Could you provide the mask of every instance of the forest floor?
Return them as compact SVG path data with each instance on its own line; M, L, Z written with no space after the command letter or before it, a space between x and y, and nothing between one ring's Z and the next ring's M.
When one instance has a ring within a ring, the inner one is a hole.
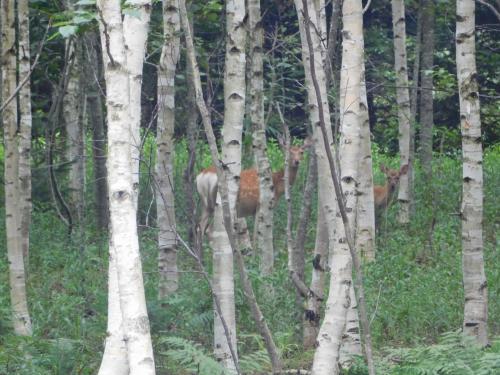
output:
M458 332L462 326L463 302L460 218L461 172L460 155L435 156L432 207L422 207L423 198L418 168L416 176L416 213L410 226L402 226L395 221L396 206L392 207L384 218L377 242L377 257L375 262L365 265L365 287L379 374L443 373L450 374L500 374L500 240L497 235L500 224L500 147L485 151L484 228L484 249L489 298L489 326L492 345L486 350L480 350L471 345L464 345ZM96 374L101 360L106 329L107 295L107 242L96 232L92 212L88 211L85 238L68 237L67 230L54 213L48 198L35 193L28 276L28 301L34 329L33 338L17 338L12 334L5 240L1 243L0 274L0 374ZM153 219L145 220L151 203L150 188L144 184L140 205L141 241L144 278L154 344L158 374L218 374L218 364L211 358L213 310L208 287L184 251L179 250L180 287L177 293L161 303L156 299L157 281L156 233ZM275 230L276 265L274 274L266 278L259 276L257 259L249 256L247 262L259 302L288 368L309 368L314 352L302 350L300 343L301 315L295 300L295 290L288 279L285 234L286 207L283 199L277 208ZM269 365L262 341L257 334L241 288L236 280L236 298L238 350L246 374L266 373ZM187 234L184 189L178 188L176 195L177 222L182 236ZM182 176L187 158L186 148L179 144L175 172L175 186L182 187ZM314 244L315 211L311 220L306 249L306 263L309 274ZM300 196L306 170L301 166L300 177L293 190L294 212L300 211ZM382 162L395 167L398 159L375 154L374 166ZM281 154L273 145L270 149L272 166L280 165ZM349 374L365 374L365 369L360 365L352 368ZM375 179L382 184L382 176L377 169ZM210 252L205 250L205 264L209 264ZM199 166L210 163L205 155ZM273 297L269 299L268 286L273 288ZM92 197L91 183L87 197ZM0 234L5 235L1 225Z

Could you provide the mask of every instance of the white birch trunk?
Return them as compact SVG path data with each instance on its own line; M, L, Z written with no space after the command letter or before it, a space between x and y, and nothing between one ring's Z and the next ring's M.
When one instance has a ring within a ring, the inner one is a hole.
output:
M341 135L340 146L341 163L340 167L342 187L348 219L352 230L355 228L357 177L360 130L359 122L360 110L360 86L363 62L362 5L360 0L346 0L343 4L343 47L340 92ZM345 235L344 225L340 217L337 217L335 237L330 237L330 242L334 244L334 250L330 258L331 276L329 294L326 305L325 318L321 326L318 338L318 346L315 353L312 370L313 374L339 374L339 350L340 344L345 329L347 309L350 304L349 297L352 281L352 262L349 248Z
M118 290L122 320L123 334L126 342L128 363L131 375L144 375L155 374L154 360L145 297L136 221L136 189L134 171L134 163L132 163L133 145L133 135L130 129L130 112L131 102L137 102L140 92L134 92L135 98L130 98L129 81L130 73L128 69L124 31L125 24L122 20L120 0L98 0L99 17L106 79L108 132L108 177L110 212L110 244L111 256L115 255L117 272ZM137 37L143 35L148 23L137 26ZM129 40L129 47L136 44ZM119 337L115 342L121 342ZM108 320L114 318L109 315Z
M410 191L409 180L412 173L410 157L410 142L411 114L407 64L406 43L405 9L403 0L392 0L394 44L396 83L396 94L398 106L399 138L400 166L408 165L409 169L408 172L400 176L398 199L399 203L398 222L405 224L410 222Z
M108 272L108 313L107 328L104 352L98 375L129 375L129 368L127 356L127 349L126 340L124 335L122 315L120 306L118 278L116 259L116 253L110 241L110 248Z
M266 153L267 149L264 115L264 94L263 71L263 29L261 18L260 0L248 0L248 7L250 46L250 78L249 83L250 105L250 118L253 134L253 146L257 170L259 178L259 204L255 220L255 229L256 237L254 246L261 259L260 269L263 276L272 274L274 259L273 240L273 212L274 198L271 167Z
M463 160L463 192L461 213L462 217L462 258L464 293L465 300L463 330L465 334L474 337L479 345L484 346L488 345L488 329L487 324L488 316L487 285L484 268L482 225L483 215L483 178L480 109L475 56L475 0L457 0L456 55L460 105L460 117L462 136Z
M26 267L29 263L29 253L31 214L32 207L31 194L31 167L30 163L31 149L32 116L31 111L31 87L29 79L20 90L19 109L20 116L19 129L19 187L21 215L21 243L22 251ZM18 0L19 45L18 62L20 80L29 74L31 66L30 58L29 27L29 11L28 0Z
M371 149L371 137L365 79L364 59L362 59L362 71L360 79L360 102L359 113L360 141L359 172L358 177L359 185L357 191L358 191L356 221L356 248L367 262L375 260L376 249L375 238L375 206L374 199L372 158ZM362 35L361 43L364 45L364 39Z
M355 356L362 356L363 353L361 343L359 318L358 307L354 287L351 283L349 294L350 305L346 317L346 325L339 356L339 363L341 367L345 369L349 368L352 364Z
M163 46L158 75L158 103L159 109L157 131L156 194L158 237L158 264L159 274L158 297L162 299L176 291L178 287L177 252L176 229L173 183L173 169L174 147L173 138L175 122L175 79L176 65L179 59L180 39L180 21L177 0L163 0L164 45Z
M336 241L335 232L337 205L334 199L335 193L330 173L319 173L319 195L323 201L323 212L325 216L325 224L328 228L331 275L330 282L330 290L324 320L319 332L312 370L313 374L336 373L330 371L338 371L339 348L344 330L348 304L349 290L351 282L351 260L349 249L343 249L333 243ZM313 85L310 68L310 58L304 24L302 1L296 0L295 4L299 18L302 46L302 51L308 94L309 113L316 139L316 150L318 161L318 168L321 172L330 170L319 126L319 114L316 95ZM326 81L322 49L324 48L315 30L320 29L317 16L324 7L324 1L319 4L318 11L310 1L308 12L313 25L308 24L313 45L316 78L319 86L327 132L328 143L332 145L330 116L328 107ZM359 83L357 99L359 104Z
M4 133L4 164L6 241L9 266L9 277L12 319L15 334L19 335L28 336L32 334L31 320L29 315L27 302L25 272L23 256L22 223L23 209L22 195L20 191L20 158L18 133L17 100L13 99L5 108L2 114ZM14 3L8 0L1 0L1 18L2 38L1 42L2 50L1 62L2 80L2 98L5 100L13 94L16 88L17 53L16 44L16 20Z
M420 71L421 71L420 111L420 157L425 179L424 182L426 195L424 205L430 206L432 203L432 188L431 184L432 172L433 130L434 117L433 116L433 80L434 60L433 56L434 52L435 6L433 0L422 0L421 4L422 10L422 42L421 46L422 50Z
M141 136L140 132L141 120L141 93L142 83L143 63L147 45L148 29L152 4L150 0L127 0L127 4L134 10L134 14L128 14L123 17L123 30L129 78L129 82L130 102L129 106L130 130L132 146L132 155L134 192L136 208L138 203L139 185L139 169L141 149Z
M319 330L321 304L324 297L324 289L326 276L325 271L327 267L328 248L329 244L328 237L328 229L325 223L325 218L322 209L322 202L323 198L318 193L318 213L316 229L316 237L313 262L313 266L310 287L309 287L313 294L309 295L306 302L306 310L304 319L303 340L304 349L310 349L314 347ZM318 170L318 179L320 174Z
M226 4L226 51L224 85L224 94L225 112L222 133L223 138L222 153L223 162L227 167L228 198L232 217L236 218L235 211L241 167L241 149L243 122L245 111L245 30L242 26L245 18L245 2L241 0L229 0ZM215 209L213 231L212 235L214 278L214 291L220 298L222 313L231 333L231 341L236 344L236 332L234 296L233 257L227 233L224 228L220 196L217 197L218 203ZM215 311L214 334L214 345L216 357L223 362L226 367L234 372L235 368L221 322Z

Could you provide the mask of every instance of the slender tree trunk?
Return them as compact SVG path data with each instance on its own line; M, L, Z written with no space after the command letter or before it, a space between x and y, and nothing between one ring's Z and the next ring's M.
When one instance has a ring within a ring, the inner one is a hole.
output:
M315 252L315 261L314 268L317 273L315 283L317 293L308 299L308 308L305 314L305 325L304 340L306 344L312 342L316 345L316 339L319 328L319 313L323 292L319 290L324 279L323 273L325 262L321 257L326 257L327 251L321 246L329 246L328 252L333 255L333 243L329 238L333 238L336 211L335 194L328 174L319 172L329 169L320 131L320 117L318 103L311 75L310 61L311 57L308 44L306 27L309 27L314 49L314 61L316 69L316 74L320 83L321 98L324 102L322 107L324 112L323 116L327 122L327 129L330 145L332 140L329 108L327 98L326 76L324 70L322 47L321 42L315 30L319 27L316 10L312 3L308 3L311 19L306 24L303 13L303 5L301 0L296 0L295 4L298 15L302 49L302 58L304 67L308 97L309 118L313 128L315 143L315 149L318 167L318 196L322 206L318 207L321 223L318 218L318 231ZM320 254L324 251L324 255Z
M179 58L180 40L180 24L177 0L163 0L163 9L164 44L160 61L158 76L158 103L159 107L157 131L156 194L158 233L158 243L159 253L158 258L159 278L158 295L159 299L163 299L177 290L178 286L177 255L176 227L173 184L174 186L173 173L174 144L173 140L175 121L175 78L176 66Z
M317 347L313 364L313 374L332 373L329 371L338 371L338 361L341 338L344 331L348 303L349 289L351 282L351 263L350 254L340 251L338 246L333 247L334 241L334 231L337 208L334 200L335 194L330 176L326 173L319 173L319 195L323 205L322 209L329 235L331 276L330 287L330 296L326 314L317 339ZM308 101L311 120L317 141L316 148L319 171L329 170L322 134L319 132L320 116L316 91L313 85L309 47L306 28L309 28L309 34L311 39L314 56L314 68L321 98L324 102L322 106L324 120L327 124L326 128L327 132L331 132L330 120L326 91L326 85L321 42L315 31L319 24L316 10L313 4L309 2L307 6L310 20L304 20L302 0L296 0L295 4L299 18L299 25L301 34L302 50L308 95ZM357 97L359 102L359 84ZM333 141L329 138L328 145ZM328 138L331 134L327 133Z
M123 18L123 29L125 44L127 64L129 69L129 79L130 103L129 108L130 126L130 130L132 137L132 146L133 180L136 187L135 195L136 207L138 203L139 187L139 168L141 153L141 137L140 133L141 115L141 97L143 62L147 46L148 28L150 18L151 6L151 0L128 0L127 3L135 12L125 14Z
M465 334L474 337L479 345L484 346L488 345L488 316L487 285L484 268L482 225L483 217L483 178L480 109L475 52L475 0L457 0L456 52L457 72L459 91L463 157L463 191L461 212L462 216L462 258L464 293L465 300L463 330Z
M362 351L360 334L359 317L354 287L355 286L351 285L349 293L350 306L346 316L346 325L339 356L339 363L341 367L345 369L349 368L352 364L355 356L362 356Z
M235 212L236 201L239 185L239 177L241 169L241 150L243 122L245 111L245 30L241 27L245 14L245 5L243 0L231 0L226 3L226 29L227 35L224 86L224 97L225 109L224 113L222 156L223 162L227 167L228 198L232 217L236 218ZM224 317L234 335L232 339L236 343L236 331L234 299L233 258L231 246L224 226L221 206L219 201L215 209L214 222L214 229L211 236L214 255L214 279L215 293L220 296ZM216 317L214 325L214 345L216 357L223 362L226 367L234 370L235 366L229 348L220 320L215 311ZM220 200L220 196L216 199Z
M271 167L267 155L266 131L264 117L264 94L263 71L263 28L261 17L260 0L249 0L248 5L250 52L250 77L249 81L250 107L250 117L253 133L253 146L259 181L259 204L256 216L255 225L256 238L254 246L261 259L261 274L265 276L272 273L274 260L273 239L273 214L274 198Z
M120 304L117 265L115 251L112 247L112 242L110 242L110 249L108 273L108 315L105 345L102 361L99 370L98 375L130 375L130 370L127 355L127 340L124 333L122 314Z
M85 109L84 102L84 89L82 77L83 62L82 58L83 46L81 37L77 36L70 40L67 40L66 45L69 66L68 79L65 92L64 91L62 113L67 137L66 152L66 159L70 164L68 180L68 185L70 193L68 202L71 210L74 223L78 227L79 237L82 233L82 229L84 209L85 164L84 129L83 118L82 113ZM68 9L73 9L71 1L67 1Z
M108 147L108 180L110 204L110 255L116 259L118 290L124 337L126 341L128 363L131 375L142 375L155 374L154 360L145 297L136 221L137 186L134 178L135 165L132 161L134 135L131 129L130 111L134 103L140 102L140 89L138 92L129 90L131 72L129 70L126 48L137 44L125 39L125 29L128 25L122 18L120 0L100 0L96 3L98 7L102 46L104 53L104 63L107 93ZM138 39L147 32L147 22L139 22L135 31ZM115 318L110 315L107 320ZM148 17L144 13L140 17ZM121 342L119 337L115 342Z
M104 233L108 231L109 219L108 196L108 189L106 179L107 172L106 167L106 138L104 126L104 118L101 87L103 80L102 56L99 46L99 38L97 34L92 33L88 39L87 48L88 53L86 61L86 77L88 77L87 98L87 113L92 131L92 140L94 188L96 223L98 229Z
M415 144L416 138L415 138L417 122L417 115L419 92L420 68L421 51L422 31L422 9L420 5L421 0L417 3L419 4L417 13L417 27L415 39L415 56L412 79L412 87L410 101L411 114L410 123L410 138L409 159L410 161L408 178L410 209L410 216L415 215L415 186L414 188L415 174L414 164L415 158Z
M22 229L23 207L25 203L20 199L25 198L20 191L21 187L20 172L21 157L17 143L22 142L24 146L24 140L18 138L18 116L17 100L12 100L5 108L2 114L4 133L4 164L5 202L5 212L7 255L9 264L9 275L11 306L13 316L12 321L16 335L30 336L32 332L31 320L29 315L27 302L25 272L23 253ZM1 43L2 49L2 98L8 98L14 93L16 86L16 72L17 68L16 27L15 7L12 1L1 0L1 15L2 39Z
M392 0L394 46L396 81L396 94L398 106L399 136L400 166L408 165L409 169L408 172L400 176L398 197L399 205L399 212L398 219L400 223L407 224L410 220L410 194L409 177L412 173L412 165L410 157L411 121L411 114L407 64L406 45L405 9L403 0Z
M189 157L188 164L184 175L186 198L186 210L188 215L189 225L189 239L190 243L194 243L196 235L196 229L197 221L194 182L195 175L196 147L198 136L198 121L199 115L196 109L196 95L193 80L193 68L189 59L186 60L186 80L187 92L186 103L187 115L186 135L188 146ZM199 251L199 257L203 262L202 249L201 244L196 244L195 248Z
M415 58L413 67L412 80L412 86L410 102L411 112L411 122L413 125L412 129L413 133L413 146L415 141L414 137L415 125L417 118L418 103L419 93L420 69L421 52L422 36L422 8L421 4L422 0L419 0L417 4L417 20L415 40Z
M322 203L323 197L318 193L318 213L316 229L316 237L314 253L312 264L313 267L312 272L310 287L311 292L308 297L306 303L306 309L304 318L303 343L305 349L310 349L314 347L319 330L321 304L324 298L324 289L326 276L325 271L327 268L327 262L329 242L328 237L328 228L325 224L325 217L323 213ZM318 192L323 190L318 187ZM318 172L318 180L320 175Z
M32 204L31 197L31 137L32 125L31 102L31 87L29 79L20 90L19 107L20 118L18 135L19 139L19 204L21 211L21 243L22 251L26 267L29 265L29 247ZM19 46L18 58L19 72L19 76L21 80L29 75L31 67L30 56L30 47L29 38L30 34L29 23L29 11L28 0L18 0Z
M356 248L364 259L368 261L375 260L376 247L375 240L375 219L373 179L371 144L371 135L369 121L368 103L367 99L365 78L364 59L362 61L362 70L360 80L360 105L359 109L360 145L359 165L357 194L356 231ZM364 39L361 40L364 46Z
M422 39L421 76L420 114L420 121L421 125L420 138L420 157L424 173L426 186L430 186L432 176L433 124L433 69L434 61L433 57L434 51L434 23L435 13L433 0L422 0Z

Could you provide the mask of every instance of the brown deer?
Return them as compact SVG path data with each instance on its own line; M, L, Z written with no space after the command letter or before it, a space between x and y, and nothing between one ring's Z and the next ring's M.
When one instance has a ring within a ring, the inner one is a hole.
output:
M196 187L201 199L202 209L201 216L197 230L199 230L202 237L208 228L209 220L213 214L215 207L218 188L217 185L218 181L215 166L212 166L200 172L196 178ZM256 168L242 170L240 174L240 185L237 198L236 207L236 213L239 218L253 216L256 214L259 202L259 181ZM289 181L291 186L295 181L297 172L305 150L310 147L313 142L310 138L307 138L302 146L291 146L289 150ZM274 190L274 205L284 193L284 168L272 174L272 178ZM280 144L283 145L280 139Z
M380 219L383 213L392 203L398 189L400 177L408 172L408 164L401 166L400 170L395 170L387 168L384 164L380 164L380 169L386 176L386 182L384 186L374 186L374 194L375 210L376 222L377 226Z

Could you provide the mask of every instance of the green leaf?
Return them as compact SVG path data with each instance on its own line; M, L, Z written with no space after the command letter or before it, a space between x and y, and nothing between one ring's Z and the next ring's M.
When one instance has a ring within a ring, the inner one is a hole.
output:
M96 4L96 0L81 0L77 1L75 5L94 5Z

